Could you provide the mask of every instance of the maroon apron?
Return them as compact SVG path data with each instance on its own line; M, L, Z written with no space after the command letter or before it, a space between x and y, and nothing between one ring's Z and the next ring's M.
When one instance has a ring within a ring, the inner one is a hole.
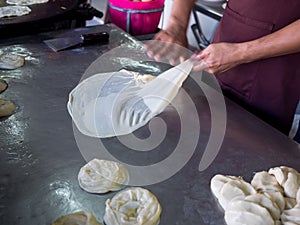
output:
M283 56L271 58L237 66L217 76L225 95L230 97L237 101L249 110L287 135L292 123L295 110L299 100L300 92L300 53ZM234 43L248 41L261 37L276 31L300 18L300 0L229 0L228 4L214 37L214 42L230 42Z

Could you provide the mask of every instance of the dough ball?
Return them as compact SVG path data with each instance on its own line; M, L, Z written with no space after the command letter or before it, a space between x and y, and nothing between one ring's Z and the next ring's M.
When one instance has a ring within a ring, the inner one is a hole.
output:
M277 191L283 193L283 190L279 183L277 181L275 177L275 176L272 175L265 171L256 172L251 182L251 184L257 191L268 192L272 192Z
M223 209L226 210L228 203L234 199L243 198L248 195L257 193L256 192L256 191L248 182L244 181L241 177L227 176L222 175L218 174L213 177L211 181L211 189L214 195L215 195Z
M24 65L25 61L25 58L23 56L12 54L4 54L0 55L0 69L15 69L20 67ZM0 13L1 15L1 11L0 9ZM11 7L13 7L12 5Z
M236 201L229 202L228 207L225 211L225 220L227 224L228 225L261 225L274 225L275 222L272 217L268 210L264 207L254 202L247 201L243 200L236 200Z
M16 108L16 105L10 100L4 99L0 99L0 117L6 117L12 115Z
M7 88L8 86L7 82L3 80L0 80L0 93L4 92Z
M284 193L286 197L292 198L296 198L296 196L297 192L300 187L300 175L297 170L294 169L286 166L281 166L279 167L271 168L268 172L273 175L274 175L279 184L283 187Z
M66 215L59 218L50 225L101 225L96 219L92 213L85 211L81 211L75 213Z
M92 193L105 193L111 191L116 191L121 189L127 184L129 179L129 175L127 170L124 166L119 163L113 161L105 160L93 159L80 169L78 176L79 186L86 191Z
M135 187L126 189L116 194L111 200L109 198L106 202L106 207L105 211L104 220L106 225L157 225L159 222L162 209L156 197L150 192L143 188Z

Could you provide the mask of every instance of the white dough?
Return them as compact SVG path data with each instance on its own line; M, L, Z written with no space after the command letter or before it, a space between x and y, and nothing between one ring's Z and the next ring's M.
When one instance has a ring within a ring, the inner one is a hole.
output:
M69 95L69 100L67 105L69 113L80 132L88 136L104 138L128 134L147 124L151 119L162 112L172 101L176 96L183 82L187 77L193 66L193 62L187 60L181 64L166 71L158 76L150 82L148 82L141 86L133 76L124 71L96 74L84 80L75 87ZM148 76L146 78L142 80L148 80Z
M156 197L150 192L143 188L136 187L132 188L128 188L116 194L113 198L106 201L106 207L105 211L104 220L106 225L156 225L159 223L161 211L161 207Z
M128 183L129 177L127 169L122 165L116 162L105 160L93 159L80 169L78 176L79 185L86 191L92 193L105 193L109 191L115 191L119 190L125 186Z
M246 196L244 200L249 202L253 202L267 209L270 214L274 220L279 220L281 215L281 211L277 204L270 199L267 195L261 193L257 193L252 195Z
M283 187L285 196L288 197L292 198L296 198L296 196L297 192L300 187L300 175L297 170L294 169L286 166L281 166L279 167L271 168L268 172L273 175L274 175L280 185Z
M225 220L227 224L228 225L274 225L274 221L271 215L266 208L263 207L256 203L242 200L236 200L238 201L233 201L229 203L227 210L225 210Z
M215 195L223 209L226 210L228 203L233 200L243 198L248 195L256 193L256 191L248 182L244 181L241 177L227 176L226 176L218 174L212 178L211 183L211 189L214 195Z
M0 18L7 17L18 16L22 16L30 13L31 11L31 9L29 7L25 6L3 6L5 7L0 7Z
M283 190L279 183L277 181L275 177L275 176L272 175L265 171L256 172L251 182L251 185L258 191L268 192L272 192L277 191L283 193Z
M300 207L294 207L294 208L283 211L282 215L281 216L281 220L283 225L285 225L289 223L287 222L291 222L295 224L300 225Z
M18 5L23 5L23 6L35 4L39 4L48 2L50 0L7 0L6 2L7 4Z

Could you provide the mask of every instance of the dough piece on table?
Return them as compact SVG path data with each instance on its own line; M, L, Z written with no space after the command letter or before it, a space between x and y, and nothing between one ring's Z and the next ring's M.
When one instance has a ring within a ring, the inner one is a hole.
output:
M283 225L293 224L300 225L300 206L298 205L292 209L284 210L281 216L281 220Z
M275 176L270 174L266 171L256 172L251 182L251 184L257 191L268 192L272 192L277 191L283 193L283 189L282 188L276 179Z
M269 213L270 213L272 217L275 221L280 219L281 213L282 212L281 210L276 203L277 202L274 202L266 195L262 193L259 193L251 195L245 197L245 201L252 202L253 202L260 205L261 206L267 209Z
M300 187L300 175L297 170L294 169L286 166L281 166L279 167L271 168L268 172L273 175L274 175L280 185L283 187L285 196L288 197L292 198L296 198L296 196L297 192Z
M85 211L81 211L75 213L66 215L61 217L54 221L51 225L100 225L102 224L98 222L93 214L89 212Z
M18 5L27 6L25 5L39 4L48 2L50 0L7 0L6 2L7 4Z
M1 55L0 56L0 69L7 69L9 70L18 68L24 65L25 61L25 58L23 56L12 54L3 54ZM1 7L0 9L0 15L1 13Z
M225 220L227 224L228 225L273 225L276 223L275 222L272 217L268 210L262 206L256 203L243 200L237 200L229 203L227 208L225 211Z
M149 191L143 188L136 187L132 188L128 188L116 194L111 200L109 198L106 202L106 208L105 210L104 221L106 225L157 225L159 222L162 209L156 197Z
M227 176L222 175L218 174L213 177L211 181L211 189L214 195L215 195L223 209L226 210L227 206L229 202L240 198L243 198L248 195L254 194L257 192L256 191L248 182L244 181L241 177Z
M3 6L5 7L0 7L0 18L7 17L18 16L22 16L30 13L31 11L31 9L29 7L25 6Z
M92 193L105 193L111 191L116 191L121 189L128 183L129 179L129 175L127 169L121 164L113 161L105 160L93 159L80 169L78 176L79 185L86 191Z
M7 88L8 86L7 82L3 80L0 80L0 93L4 92Z
M4 99L0 99L0 117L6 117L12 115L16 108L16 105L10 100Z

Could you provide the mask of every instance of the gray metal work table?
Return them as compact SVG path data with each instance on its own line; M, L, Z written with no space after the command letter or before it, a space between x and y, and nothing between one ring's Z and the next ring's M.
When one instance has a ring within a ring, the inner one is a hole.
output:
M105 200L112 197L116 192L98 195L85 192L78 185L77 177L79 169L86 163L75 141L71 120L66 107L69 92L77 85L82 75L92 62L105 52L121 43L132 40L130 36L110 25L91 27L91 31L111 31L111 41L109 45L97 45L55 53L41 41L60 35L60 31L0 40L0 52L14 52L26 56L26 64L19 69L0 72L0 77L9 83L9 87L0 97L14 100L18 106L17 113L0 121L0 224L13 225L51 224L59 216L85 209L92 211L101 223L103 219ZM300 171L300 150L298 145L234 103L226 99L227 120L225 137L218 155L206 170L199 172L198 167L211 133L211 114L207 100L201 89L192 78L188 78L182 88L188 93L196 108L200 123L198 139L193 156L181 170L165 181L144 187L155 194L162 206L161 225L191 225L197 224L224 225L223 212L211 192L209 186L210 180L216 173L242 176L249 181L255 171L267 170L271 167L282 165L291 166ZM168 131L162 143L150 152L137 153L125 148L116 137L102 140L106 147L121 160L129 164L149 165L167 158L177 144L181 128L179 120L180 114L168 109L159 116L167 123ZM147 126L136 132L141 137L149 135ZM187 142L194 134L186 131ZM181 110L185 111L185 102L181 101ZM185 156L185 148L179 153ZM180 97L174 100L180 103ZM88 149L88 145L82 147ZM210 101L215 102L213 97Z

